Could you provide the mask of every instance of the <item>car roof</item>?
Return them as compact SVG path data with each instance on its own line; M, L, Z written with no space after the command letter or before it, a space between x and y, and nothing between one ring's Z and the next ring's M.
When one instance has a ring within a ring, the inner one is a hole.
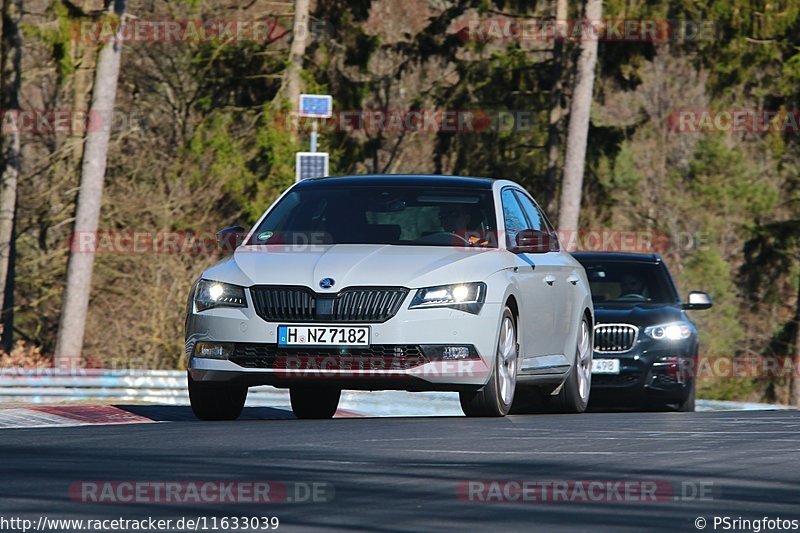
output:
M662 262L661 256L656 253L648 253L608 252L575 252L571 254L579 261L611 261L628 262L651 263L657 263Z
M375 174L373 175L358 175L335 177L327 177L307 179L300 182L294 187L299 188L312 188L318 186L340 185L345 186L370 186L374 185L389 186L395 186L412 185L416 187L448 187L481 189L490 190L496 180L492 178L470 177L424 174Z

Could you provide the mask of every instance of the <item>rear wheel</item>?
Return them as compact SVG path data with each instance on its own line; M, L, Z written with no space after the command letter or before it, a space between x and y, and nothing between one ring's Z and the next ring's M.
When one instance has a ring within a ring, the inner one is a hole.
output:
M592 348L589 323L586 317L583 317L578 332L575 363L570 372L560 391L551 401L552 411L567 413L581 413L585 411L589 400L591 384Z
M290 397L292 409L295 415L299 419L329 419L333 417L338 407L342 390L335 388L326 388L302 386L290 387Z
M462 410L467 417L501 417L507 415L513 402L516 386L518 351L517 335L515 319L510 309L506 306L502 316L493 370L488 383L481 389L477 391L460 392L460 401Z
M246 399L248 390L246 386L233 385L222 383L206 383L193 380L191 376L187 374L189 396L192 410L196 417L202 420L235 420L241 415Z

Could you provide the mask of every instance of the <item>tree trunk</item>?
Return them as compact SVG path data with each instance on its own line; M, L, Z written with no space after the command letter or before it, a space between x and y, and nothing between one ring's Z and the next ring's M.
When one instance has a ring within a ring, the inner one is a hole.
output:
M0 305L2 305L2 346L5 351L10 351L13 344L11 313L13 306L13 247L18 182L20 170L20 134L15 115L19 110L19 95L21 87L21 72L22 38L20 27L22 14L23 0L4 0L2 11L2 37L0 43L0 112L5 113L3 120L3 132L0 138L0 166L2 173L0 180Z
M120 67L122 43L121 39L105 44L99 53L82 162L80 190L78 197L73 239L73 244L79 242L79 235L95 234L98 228L111 125ZM73 248L70 253L65 290L55 353L56 367L62 367L79 361L82 350L85 325L91 288L94 255L94 251ZM125 0L114 0L114 12L121 18L117 36L122 34L125 23Z
M561 140L560 123L565 110L562 105L563 86L564 41L557 33L554 37L553 51L552 88L551 88L547 146L548 160L546 174L547 210L551 214L556 203L556 196L561 147ZM566 0L556 0L556 8L555 12L556 24L565 24L568 16L568 6Z
M278 94L278 100L285 98L289 103L292 110L297 110L301 88L301 74L303 66L303 61L308 42L309 30L309 20L310 0L295 0L293 22L292 40L290 48L289 61L285 73L281 89Z
M800 276L798 276L798 291L795 314L795 334L793 360L789 396L789 400L791 405L800 407Z
M90 40L83 42L79 39L73 39L73 48L72 53L76 66L73 76L72 95L72 109L79 113L87 110L92 86L92 74L94 70L97 44ZM72 128L68 141L68 172L78 172L82 161L85 132L78 128ZM84 0L82 4L82 10L84 14L91 12L95 6L97 0Z
M560 197L558 229L562 231L577 231L578 227L589 124L593 92L594 74L597 58L598 40L596 36L590 36L581 41L581 51L577 67L576 80L571 103L562 188ZM587 0L585 11L585 19L591 24L599 24L602 16L602 0ZM573 244L577 239L568 239Z

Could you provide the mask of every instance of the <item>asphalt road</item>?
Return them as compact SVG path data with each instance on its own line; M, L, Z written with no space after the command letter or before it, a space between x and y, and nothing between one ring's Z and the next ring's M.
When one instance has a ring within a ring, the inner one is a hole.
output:
M676 413L598 413L579 415L511 416L505 419L427 418L361 418L308 421L293 420L286 410L248 407L245 420L227 423L194 422L187 407L141 407L129 409L165 422L147 424L36 429L9 429L0 431L0 517L118 518L222 516L278 516L281 530L370 530L374 531L443 530L663 530L696 531L695 519L706 518L706 531L714 531L713 517L800 519L800 411ZM327 484L317 503L214 504L210 503L88 504L69 498L69 487L80 480L196 481L207 480L264 480ZM657 501L586 501L470 501L460 490L468 480L482 480L490 488L489 480L570 481L568 496L575 498L576 483L591 480L659 484Z

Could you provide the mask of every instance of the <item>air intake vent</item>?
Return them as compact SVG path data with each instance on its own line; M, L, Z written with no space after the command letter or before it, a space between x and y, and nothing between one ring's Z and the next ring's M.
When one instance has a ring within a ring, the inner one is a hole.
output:
M228 359L238 365L247 368L297 369L318 370L343 370L347 371L366 370L408 370L429 362L418 345L375 345L365 348L332 348L280 347L274 344L244 344L236 343L233 355Z

